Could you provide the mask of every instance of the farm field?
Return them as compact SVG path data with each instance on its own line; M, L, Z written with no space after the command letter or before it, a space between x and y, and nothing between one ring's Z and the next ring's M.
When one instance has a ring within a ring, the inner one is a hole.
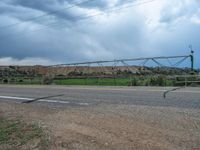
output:
M22 78L17 77L19 78L14 78L0 79L1 80L1 84L8 84L35 85L49 84L58 85L84 85L103 86L180 86L185 85L184 82L184 78L179 78L178 80L172 79L168 79L165 77L135 77L129 78L131 77L121 78L75 78L55 79L47 79L47 80L41 77L33 78ZM188 80L193 81L200 81L200 79L198 78L197 78L186 79ZM177 80L179 83L180 81L183 83L179 84L176 84ZM199 85L198 83L195 85ZM190 84L191 83L187 84L190 85Z

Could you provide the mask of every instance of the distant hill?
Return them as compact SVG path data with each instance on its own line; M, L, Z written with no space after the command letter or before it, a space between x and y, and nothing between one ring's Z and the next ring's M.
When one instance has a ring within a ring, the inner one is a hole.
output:
M190 68L180 68L160 67L151 67L131 66L120 66L114 67L110 66L102 67L90 67L86 66L72 67L56 67L36 66L0 66L0 75L1 77L6 76L50 76L54 77L71 76L104 76L119 75L119 76L132 74L135 75L172 75L177 74L175 75L184 74L188 74L191 72Z

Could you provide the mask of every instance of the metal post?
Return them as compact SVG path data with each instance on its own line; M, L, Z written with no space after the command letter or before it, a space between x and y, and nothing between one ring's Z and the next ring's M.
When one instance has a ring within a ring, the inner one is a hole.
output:
M132 74L130 74L130 86L133 86L133 83Z
M189 48L191 49L191 53L190 57L191 59L191 71L195 70L194 69L194 52L192 48L192 45L190 45Z
M185 73L185 87L187 87L187 78Z
M193 72L194 68L194 59L193 52L192 50L191 61L191 69Z

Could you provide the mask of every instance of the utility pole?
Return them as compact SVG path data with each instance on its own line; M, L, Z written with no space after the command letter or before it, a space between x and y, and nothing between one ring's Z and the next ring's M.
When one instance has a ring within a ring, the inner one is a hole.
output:
M189 47L191 51L190 57L191 59L191 71L195 70L194 69L194 52L191 44Z

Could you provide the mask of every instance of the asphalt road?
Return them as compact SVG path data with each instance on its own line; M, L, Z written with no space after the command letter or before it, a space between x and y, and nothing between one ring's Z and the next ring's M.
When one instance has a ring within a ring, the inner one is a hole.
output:
M123 105L130 105L151 106L168 107L200 109L200 88L185 88L172 92L168 93L166 99L163 98L163 93L168 90L173 89L172 87L167 87L169 88L163 87L98 87L90 86L86 87L76 86L36 86L4 85L0 85L0 101L11 101L19 103L26 101L32 100L38 98L57 95L64 94L63 96L54 97L50 98L42 99L31 104L61 107L75 106L76 107L86 107L94 105L104 104L108 105L110 104Z

